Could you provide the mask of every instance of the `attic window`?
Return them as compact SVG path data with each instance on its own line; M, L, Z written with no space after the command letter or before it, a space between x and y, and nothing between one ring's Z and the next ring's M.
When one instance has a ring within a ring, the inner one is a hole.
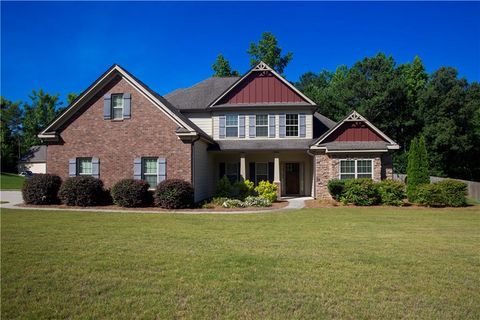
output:
M111 98L112 114L112 119L115 120L123 120L124 111L123 94L112 94Z

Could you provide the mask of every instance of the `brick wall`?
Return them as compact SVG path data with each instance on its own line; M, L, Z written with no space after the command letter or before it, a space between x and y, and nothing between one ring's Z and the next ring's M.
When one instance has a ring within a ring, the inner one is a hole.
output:
M68 159L79 157L98 157L100 161L100 178L108 188L121 178L133 178L133 166L134 158L147 156L156 157L165 157L167 162L167 178L178 178L191 181L191 147L189 143L184 143L176 136L175 131L178 125L169 118L166 114L153 104L125 80L119 77L114 81L87 104L64 128L60 135L63 143L50 145L47 149L47 172L60 175L63 179L68 178ZM131 93L131 118L121 121L103 120L103 96L108 93L127 93Z

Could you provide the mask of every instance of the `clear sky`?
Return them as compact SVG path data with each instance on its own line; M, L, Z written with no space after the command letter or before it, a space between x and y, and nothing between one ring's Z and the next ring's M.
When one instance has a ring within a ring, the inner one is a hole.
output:
M79 93L87 87L113 63L118 63L159 93L164 94L181 87L187 87L212 75L211 66L219 52L231 61L233 67L243 73L249 69L249 57L246 52L250 42L258 40L263 30L272 32L278 37L281 48L294 53L293 61L286 67L285 76L295 82L301 74L307 71L334 70L340 64L351 65L364 57L383 52L394 57L397 63L411 61L415 55L420 55L429 73L444 65L456 67L461 75L472 81L480 81L480 3L384 2L353 3L349 2L209 2L205 3L127 2L5 2L1 1L1 94L11 100L27 100L31 90L41 88L50 93L60 93L63 101L69 92Z

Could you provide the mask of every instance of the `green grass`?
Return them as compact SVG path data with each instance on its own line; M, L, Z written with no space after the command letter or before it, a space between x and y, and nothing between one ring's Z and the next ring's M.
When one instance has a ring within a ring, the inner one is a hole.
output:
M480 319L480 211L477 206L464 209L331 208L248 215L200 215L29 211L3 209L1 215L2 318L48 318L129 319L133 318L262 319L317 319L326 318L371 319L411 318L432 319Z
M1 190L19 190L22 188L25 178L16 174L8 173L1 173L0 178L0 186Z

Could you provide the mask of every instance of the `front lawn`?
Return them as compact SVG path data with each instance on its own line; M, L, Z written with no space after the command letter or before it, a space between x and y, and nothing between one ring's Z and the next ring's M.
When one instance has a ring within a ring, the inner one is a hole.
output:
M55 212L1 209L1 252L2 274L1 292L2 318L100 318L123 319L137 318L262 319L266 318L297 319L341 318L358 319L424 318L435 319L480 319L480 210L476 207L461 209L365 208L344 208L340 207L273 213L235 215L206 215L72 212Z
M16 174L8 173L1 173L0 178L0 186L1 190L19 190L22 188L25 178Z

